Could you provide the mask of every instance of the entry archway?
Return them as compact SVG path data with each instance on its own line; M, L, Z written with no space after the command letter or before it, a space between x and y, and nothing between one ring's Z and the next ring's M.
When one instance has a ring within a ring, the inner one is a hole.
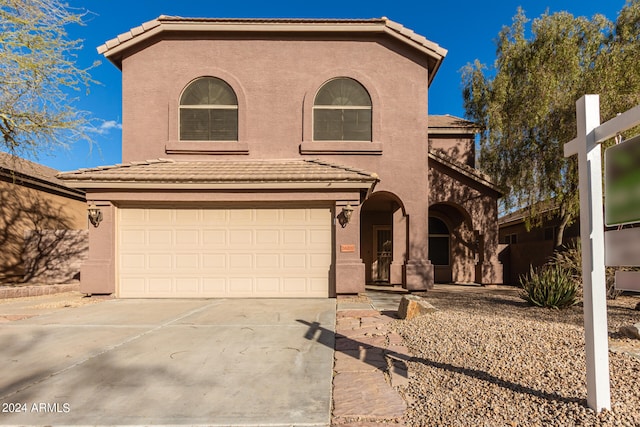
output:
M434 267L434 282L439 283L461 283L474 282L476 278L475 266L478 260L478 252L477 233L474 233L470 216L461 206L449 203L437 203L429 207L429 258Z
M365 265L365 275L367 283L385 284L405 284L403 268L405 262L407 250L407 227L405 211L402 201L393 193L382 191L372 194L363 204L361 210L361 257Z

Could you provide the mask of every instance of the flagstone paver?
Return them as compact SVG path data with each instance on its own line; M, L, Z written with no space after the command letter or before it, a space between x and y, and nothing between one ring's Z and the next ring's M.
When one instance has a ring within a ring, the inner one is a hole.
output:
M361 427L387 425L392 426L404 426L403 418L407 405L403 397L393 388L408 382L408 372L406 362L410 357L408 349L402 345L402 337L388 330L388 324L396 318L390 312L380 313L369 303L363 302L359 304L341 304L339 299L338 306L336 331L332 425L336 427Z

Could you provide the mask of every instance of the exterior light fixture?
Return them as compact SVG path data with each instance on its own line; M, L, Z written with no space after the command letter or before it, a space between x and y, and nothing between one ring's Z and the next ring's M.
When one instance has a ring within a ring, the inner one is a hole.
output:
M88 216L89 220L94 227L98 227L103 218L103 215L100 209L96 206L94 202L91 202L91 203L88 208Z
M343 207L340 213L341 214L338 214L337 218L342 228L346 227L346 225L350 222L352 214L354 210L354 209L349 203L344 207Z

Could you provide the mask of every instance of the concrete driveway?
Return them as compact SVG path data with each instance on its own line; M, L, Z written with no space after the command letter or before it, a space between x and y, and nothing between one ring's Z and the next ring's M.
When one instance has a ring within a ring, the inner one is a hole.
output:
M0 424L89 424L93 425L138 424L271 425L327 426L330 421L334 334L319 331L326 329L335 332L335 299L313 299L233 300L211 299L207 300L114 300L60 311L0 325Z

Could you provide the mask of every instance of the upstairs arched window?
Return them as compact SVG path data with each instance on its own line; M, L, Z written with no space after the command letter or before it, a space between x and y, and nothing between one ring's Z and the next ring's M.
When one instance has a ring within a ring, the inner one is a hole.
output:
M213 77L202 77L195 80L188 85L180 98L180 140L191 141L238 141L238 103L236 95L232 88L221 79Z
M320 89L315 97L313 109L314 115L314 140L323 141L372 141L372 104L370 96L366 89L358 82L350 78L336 78L325 83Z

